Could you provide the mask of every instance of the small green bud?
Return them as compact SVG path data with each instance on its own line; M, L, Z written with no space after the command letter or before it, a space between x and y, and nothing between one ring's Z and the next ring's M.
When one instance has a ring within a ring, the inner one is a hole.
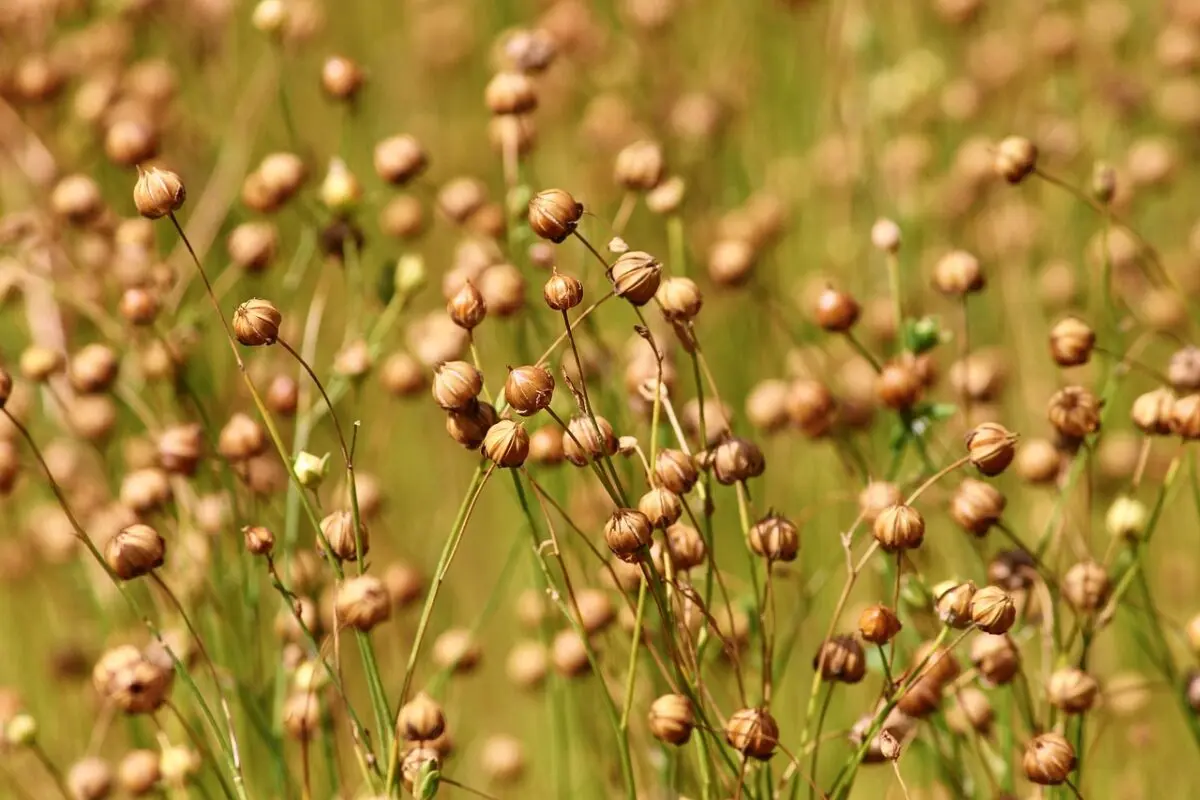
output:
M1123 496L1117 498L1108 509L1105 520L1108 533L1115 538L1121 538L1131 540L1138 539L1144 534L1148 519L1148 513L1144 504L1134 498Z
M38 728L36 720L28 714L18 714L8 721L5 731L5 738L13 745L19 747L27 746L33 743L38 733Z
M310 490L315 490L319 487L328 473L328 465L330 457L328 453L321 457L302 451L295 457L294 472L301 485Z
M423 258L418 254L409 253L401 256L397 264L394 275L395 290L402 295L411 295L423 287L426 281L426 270Z

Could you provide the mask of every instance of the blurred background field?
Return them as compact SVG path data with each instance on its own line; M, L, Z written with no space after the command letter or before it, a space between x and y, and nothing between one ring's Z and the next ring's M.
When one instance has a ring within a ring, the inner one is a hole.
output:
M177 218L219 291L226 318L249 297L270 298L283 314L282 337L304 353L325 384L343 389L335 408L344 429L359 424L354 467L380 505L368 518L372 574L403 564L421 574L422 592L370 635L394 713L426 590L480 458L451 440L427 386L438 360L472 356L446 325L446 302L462 281L510 263L473 338L487 388L498 397L508 368L535 362L563 328L542 300L547 245L528 229L527 205L537 191L561 187L585 207L578 231L605 257L624 203L635 203L619 238L697 282L705 300L694 329L737 434L760 445L768 468L748 484L755 519L773 509L800 527L799 558L773 566L776 678L770 706L787 748L805 744L814 664L847 574L840 534L854 526L867 479L894 480L907 495L931 474L876 391L872 368L843 336L823 330L812 313L821 290L836 286L863 307L855 338L882 362L900 353L887 254L872 245L872 226L883 217L898 224L901 309L907 321L930 317L942 337L928 355L922 440L938 469L960 458L969 429L988 420L1053 450L1063 469L1036 485L1016 466L990 482L1006 494L1005 525L1027 546L1047 540L1047 574L1057 579L1090 554L1117 580L1137 563L1154 597L1121 604L1088 646L1086 669L1101 683L1074 786L1085 798L1185 796L1199 782L1188 676L1196 662L1200 493L1193 445L1175 437L1145 437L1129 419L1135 397L1166 384L1182 396L1200 389L1200 353L1187 373L1173 357L1195 339L1200 278L1200 178L1193 168L1200 117L1200 4L1189 2L646 0L424 0L250 3L233 0L6 0L0 15L0 362L17 383L8 406L39 442L89 533L100 543L138 515L167 540L162 575L190 611L232 701L249 797L302 797L306 761L314 797L367 797L340 699L321 690L336 736L317 734L305 750L283 730L281 706L292 676L274 620L286 610L240 530L255 523L275 530L280 571L317 542L273 449L250 474L208 451L195 477L172 476L173 499L137 515L128 510L129 475L154 463L161 428L204 418L213 431L254 407L187 251L167 219L154 222L152 244L136 259L121 249L119 220L134 217L135 161L177 171L188 190ZM603 693L623 704L630 635L625 619L593 637L603 673L518 689L505 664L516 642L540 640L519 609L542 580L511 476L498 469L487 481L436 603L413 685L441 702L454 745L441 772L491 797L626 796ZM0 518L0 718L31 714L45 758L64 774L86 753L116 765L131 747L199 746L172 715L126 717L105 706L90 675L105 649L151 638L73 536L26 444L6 426ZM999 720L984 747L948 722L954 696L908 742L897 766L864 766L852 797L1069 796L1067 788L1036 790L1021 777L1026 726L1010 687L984 687ZM665 420L656 433L638 385L656 374L627 303L606 301L578 336L595 410L644 448L678 446ZM987 562L1012 542L964 533L946 511L964 469L924 493L925 545L910 552L900 605L902 661L939 627L922 594L943 580L988 582ZM647 706L668 687L643 655L628 725L638 797L792 797L781 754L739 790L735 774L703 786L695 747L662 747L647 731ZM760 558L748 552L734 487L713 485L713 553L751 632L740 659L749 685L761 680ZM301 415L319 415L305 446L292 416L278 420L287 445L332 458L318 496L322 515L347 504L335 429L297 363L276 347L239 350L261 391L283 373L299 382ZM881 657L868 647L866 680L833 693L818 762L798 761L825 791L856 748L844 735L880 698ZM22 358L33 348L72 356L89 343L109 344L120 363L104 409L80 407L66 370L35 382ZM612 505L588 469L531 463L528 470L601 550ZM532 76L538 107L517 119L489 112L484 87L512 64L517 31L547 36L556 56ZM618 152L642 139L657 143L683 197L660 214L613 178ZM1089 386L1106 404L1101 434L1059 450L1046 403L1065 385ZM303 159L308 178L292 202L266 212L247 199L246 179L268 154L283 150ZM673 408L694 420L697 380L690 357L653 303L643 310L662 348ZM1043 657L1039 622L1023 616L1015 629L1038 716L1050 728L1044 676L1080 658L1079 644ZM0 753L0 796L52 798L58 789L41 758L10 741ZM806 436L780 399L800 379L818 380L839 402L828 432ZM376 175L376 143L404 132L422 143L429 167L400 187ZM573 237L549 250L555 268L584 282L584 309L611 288L593 254ZM893 602L894 563L870 561L835 629L852 634L863 606ZM1074 313L1097 333L1089 363L1060 368L1047 347L1052 325ZM977 256L987 288L960 298L934 290L937 263L958 248ZM552 513L576 589L596 586L628 613L597 561ZM450 677L436 664L435 637L452 628L474 630L481 657L475 670ZM995 175L996 143L1013 134L1036 143L1038 174L1012 186ZM1144 545L1111 534L1106 512L1122 496L1161 510ZM732 665L710 644L703 670L720 720L741 706ZM266 220L273 226L267 264L247 269L229 243L239 224ZM482 209L455 222L438 192L465 175L482 182ZM350 701L368 721L372 702L351 635L342 634L342 659ZM353 60L364 78L351 100L333 98L321 74L333 55ZM146 288L162 303L153 326L130 325L118 305L129 287ZM222 761L211 753L173 796L219 797ZM519 739L524 769L515 781L485 757L489 736ZM176 609L146 582L130 592L164 628L186 634ZM143 159L123 160L111 128L133 119L155 140ZM559 379L553 407L566 419L578 410L558 368L575 369L563 346L547 362ZM634 500L648 487L636 455L615 455L616 471ZM330 204L328 175L345 168L359 180L360 197ZM196 702L177 679L172 702L214 749ZM402 195L422 221L398 233L381 215ZM1089 207L1097 165L1112 167L1112 201ZM59 188L74 174L93 180L92 209ZM398 352L420 376L407 385L385 367ZM506 172L504 131L520 130L522 152ZM1052 614L1067 630L1083 619L1060 601ZM394 281L420 267L425 283L410 293ZM210 701L216 697L202 662L190 667ZM658 615L647 610L649 637L664 645ZM186 357L165 368L162 341ZM527 421L529 431L554 424L543 412ZM551 604L548 631L567 627Z

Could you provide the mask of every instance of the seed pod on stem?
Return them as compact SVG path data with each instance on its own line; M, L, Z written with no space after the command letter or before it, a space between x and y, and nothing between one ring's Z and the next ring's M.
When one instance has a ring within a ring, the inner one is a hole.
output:
M277 307L270 301L258 298L252 298L238 306L233 315L232 326L236 338L243 346L261 346L274 344L278 339L282 317Z
M1145 434L1161 436L1168 435L1171 431L1172 410L1175 402L1175 396L1170 390L1162 387L1140 395L1134 400L1130 412L1133 423Z
M818 295L815 313L816 321L821 328L828 332L844 332L850 330L858 320L862 309L851 294L828 287Z
M463 361L447 361L436 367L431 391L435 400L440 407L449 411L468 411L483 388L483 378L480 372L470 363Z
M919 547L924 539L925 523L921 514L914 508L906 504L896 504L881 511L873 524L873 533L876 540L886 552L895 552Z
M1012 597L1001 588L994 586L986 586L976 591L972 598L970 607L971 619L975 626L986 633L996 635L1006 633L1012 626L1016 617L1016 609Z
M1068 740L1060 734L1048 732L1036 736L1026 745L1022 760L1022 767L1027 779L1038 785L1059 785L1067 781L1076 764L1076 755L1074 749Z
M529 203L528 220L531 228L537 236L557 244L562 242L575 231L584 209L569 193L561 189L548 189L535 194Z
M1099 685L1094 678L1082 670L1072 667L1064 667L1051 674L1047 687L1047 697L1051 705L1067 714L1081 714L1091 709L1099 692Z
M1000 142L996 149L994 165L995 173L1011 184L1018 184L1036 169L1038 154L1038 148L1028 139L1021 136L1008 136Z
M859 633L865 641L880 645L888 643L902 628L902 624L894 611L887 607L879 604L867 606L860 615L858 623Z
M105 548L105 560L111 570L120 580L127 581L148 574L163 564L165 556L165 541L153 528L144 524L134 524L122 530L108 542Z
M441 705L425 692L420 692L400 708L397 717L396 734L407 741L431 741L439 737L445 729L445 719Z
M644 306L652 300L659 288L661 280L662 265L649 254L641 251L629 251L620 256L610 269L610 277L613 283L615 293L637 307Z
M611 552L620 559L628 563L635 563L638 559L643 547L648 548L652 542L652 526L650 521L642 512L632 509L616 509L604 526L604 538Z
M1088 325L1077 317L1069 316L1055 324L1050 333L1050 352L1055 363L1063 367L1079 366L1088 362L1096 339L1094 330Z
M993 422L986 422L976 426L966 437L966 448L972 464L985 476L995 476L1001 474L1013 460L1016 451L1014 435L1003 426Z
M529 453L529 436L523 426L510 420L501 419L489 428L482 445L485 456L500 468L516 468L523 465Z
M1100 429L1100 413L1101 403L1092 392L1080 386L1069 386L1055 393L1049 401L1047 415L1050 422L1060 434L1069 439L1080 440Z
M487 305L483 296L469 279L447 303L447 313L456 325L466 330L471 330L478 326L484 319L487 313Z
M338 587L336 598L336 616L341 624L366 632L388 619L391 613L391 602L383 582L374 576L365 574L348 578Z
M356 561L359 555L358 550L361 546L361 553L364 557L368 554L370 541L366 525L360 519L356 538L352 511L340 510L331 513L321 520L320 527L323 534L333 555L341 561Z
M559 273L556 267L543 287L543 297L547 305L553 310L563 312L578 306L583 301L584 291L582 283L572 276Z
M779 731L777 723L770 713L764 708L746 708L737 711L729 717L724 730L726 741L742 755L759 760L768 760L773 754L779 738Z
M750 528L748 538L751 549L758 555L770 561L780 561L789 562L794 561L797 556L800 545L797 526L787 519L773 513L757 522Z
M983 536L999 521L1006 505L1006 498L990 484L969 477L960 484L951 501L950 514L956 523L968 532L978 536Z
M139 168L139 176L133 192L134 202L139 214L148 219L158 219L177 211L184 204L186 197L186 189L179 175L174 172L154 167L146 169Z
M1108 598L1111 586L1107 573L1103 566L1093 561L1082 561L1071 567L1064 576L1061 587L1062 594L1077 611L1094 612L1102 608Z
M552 399L555 383L552 373L544 367L534 365L532 366L523 366L510 370L504 388L505 397L509 405L521 416L530 416L548 407Z
M813 659L813 668L819 670L823 680L854 684L862 680L866 671L866 658L861 644L851 635L838 635L824 642Z
M687 743L690 738L694 725L694 714L691 702L684 694L667 694L659 697L651 705L649 715L649 723L651 734L661 741L677 746Z
M970 626L972 621L971 612L971 604L976 591L974 583L969 581L962 583L948 581L933 587L932 591L935 606L939 619L947 626L958 629L964 629Z
M677 522L682 514L682 503L678 495L664 487L655 487L641 496L638 501L638 510L645 515L655 529L665 529Z

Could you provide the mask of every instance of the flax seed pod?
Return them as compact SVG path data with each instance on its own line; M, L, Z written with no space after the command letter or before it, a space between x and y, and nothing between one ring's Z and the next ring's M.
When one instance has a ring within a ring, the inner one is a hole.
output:
M501 419L489 428L482 443L484 454L498 467L512 469L522 466L528 456L530 443L529 436L523 426L510 420Z
M1104 567L1093 561L1083 561L1072 566L1064 576L1061 587L1062 594L1076 610L1084 612L1095 612L1102 608L1108 598L1110 590L1110 582Z
M1051 355L1056 364L1063 367L1079 366L1088 362L1095 343L1095 333L1093 329L1077 317L1068 316L1061 320L1051 329L1049 342Z
M98 757L86 757L72 764L68 771L65 779L71 800L102 800L110 795L113 782L112 769L106 761Z
M977 426L967 435L966 446L971 462L985 476L995 476L1000 474L1012 463L1016 450L1013 434L1001 425L993 422L986 422Z
M678 495L668 489L660 487L654 487L639 498L637 506L639 511L650 521L652 527L663 530L676 523L682 514L682 503Z
M537 236L557 244L562 242L575 230L582 215L584 208L565 190L555 188L539 192L529 201L528 221L531 228Z
M243 346L262 346L274 344L278 339L282 316L274 304L267 300L256 298L252 298L238 306L233 315L232 328L237 339Z
M723 485L732 485L761 475L765 469L765 459L759 447L752 442L738 437L727 436L712 450L712 472L717 481Z
M1015 463L1015 470L1024 481L1037 485L1053 483L1058 476L1062 466L1062 456L1058 449L1047 439L1032 439L1025 441L1016 454Z
M661 486L681 496L687 494L697 482L699 475L694 459L682 450L661 449L655 457L654 470L654 480Z
M547 368L536 366L524 366L510 370L504 388L505 398L510 406L521 416L530 416L548 407L552 399L555 384L553 376Z
M861 312L861 308L853 296L848 293L837 290L831 287L827 287L818 295L815 312L815 318L819 326L829 332L845 332L851 329L857 321Z
M800 545L797 526L782 516L772 513L752 525L747 539L753 552L771 562L778 561L790 562L796 559Z
M687 525L677 523L667 528L664 539L666 546L666 553L676 571L683 572L696 568L703 564L707 555L707 549L703 538L697 530Z
M971 603L976 592L976 588L973 582L958 583L954 581L948 581L937 585L932 588L934 603L939 619L947 626L958 629L964 629L970 626L972 622L971 611Z
M1006 685L1013 680L1020 670L1020 657L1009 636L985 634L978 636L973 640L970 652L970 658L973 665L979 672L983 679L993 686Z
M369 553L370 539L366 525L360 519L356 535L352 511L341 510L330 513L320 521L320 529L333 555L341 561L357 561L361 547L361 555L365 557Z
M485 88L485 103L493 115L525 114L536 109L538 104L537 90L531 78L521 72L500 72L493 76Z
M133 194L135 205L140 214L148 219L157 219L168 215L182 207L186 198L186 190L179 175L169 170L152 167L144 170L139 169L139 175Z
M819 381L810 379L801 379L793 382L788 388L786 399L786 410L789 420L805 435L811 438L823 437L832 427L836 409L836 401L827 386Z
M584 291L582 283L572 276L559 273L555 268L543 287L543 297L546 303L552 310L563 312L579 305L583 301Z
M453 628L442 633L433 643L432 654L434 662L440 667L462 674L469 673L477 667L482 656L482 651L469 630L461 628Z
M650 521L642 512L632 509L615 509L604 527L604 538L611 552L621 560L631 564L638 561L643 548L648 548L652 542L652 526Z
M473 401L465 409L449 411L447 415L446 426L447 433L457 442L469 450L476 450L482 445L489 430L500 420L494 407L490 403Z
M470 410L474 401L483 389L483 379L481 373L470 363L463 361L448 361L438 366L435 370L432 386L433 397L439 406L449 411L459 411Z
M710 279L720 287L736 287L745 284L753 274L758 254L753 244L741 238L725 238L714 243L709 250L707 266Z
M387 591L382 581L371 575L359 575L346 580L337 588L336 603L336 616L340 623L364 632L369 631L389 618L391 613L391 602Z
M105 545L105 560L112 573L122 581L128 581L149 573L163 564L165 555L165 541L150 525L136 524L123 529Z
M604 417L596 415L594 425L591 417L584 415L577 415L568 422L567 430L563 434L562 443L564 455L569 462L578 467L586 466L589 462L601 459L606 455L611 456L617 454L618 442L611 425Z
M628 191L648 191L654 189L662 180L665 169L665 163L661 146L655 142L647 140L639 140L628 145L618 153L614 167L614 181Z
M1056 733L1048 732L1036 736L1026 745L1022 760L1022 765L1026 778L1036 785L1059 785L1067 781L1076 764L1076 755L1073 747L1066 738Z
M558 632L553 639L551 647L551 660L557 672L567 677L578 677L587 673L590 669L590 663L588 655L586 642L572 629L565 629Z
M951 729L960 734L967 735L973 731L984 736L989 735L995 718L994 709L986 694L974 686L969 686L955 691L953 695L954 704L946 713L947 722Z
M1169 422L1171 433L1185 440L1191 440L1200 439L1200 394L1190 394L1176 399L1171 407Z
M858 625L859 633L865 641L880 645L886 644L902 629L902 625L898 617L893 610L883 605L875 604L864 609L859 618Z
M685 277L668 277L660 283L656 295L659 304L665 317L670 321L683 322L694 319L699 313L702 307L703 299L699 288L695 282Z
M437 739L445 731L445 719L442 707L423 690L402 706L397 716L396 729L397 735L407 741L431 741Z
M428 163L427 155L421 144L414 136L403 134L386 138L377 143L373 152L373 165L378 176L387 183L396 186L403 186L424 171Z
M1006 500L1003 494L989 484L975 479L967 478L958 487L951 501L950 515L955 522L966 531L977 536L983 536L1000 520L1006 505Z
M1012 185L1019 183L1036 169L1038 154L1038 148L1027 138L1020 136L1009 136L1002 140L996 148L994 167L996 174Z
M118 764L116 775L116 781L121 790L134 797L142 797L152 793L161 776L158 752L146 749L138 749L127 752Z
M907 410L917 403L923 393L924 385L912 359L899 358L885 363L876 379L875 386L877 397L885 406L894 410Z
M1060 434L1071 440L1080 440L1100 429L1100 402L1091 391L1079 386L1068 386L1054 394L1049 401L1047 415L1050 422Z
M1057 670L1051 674L1047 687L1047 697L1051 705L1067 714L1081 714L1091 709L1099 692L1099 685L1094 678L1082 670L1071 667L1065 667Z
M274 260L278 246L278 232L273 223L259 220L242 223L231 231L226 242L227 251L233 264L251 273L263 272Z
M1138 396L1133 402L1130 413L1133 422L1144 434L1157 436L1168 435L1171 431L1172 412L1175 401L1175 396L1170 390L1161 387Z
M854 684L862 680L866 671L866 658L861 644L851 635L837 635L822 644L813 660L813 668L819 671L823 680Z
M970 607L971 619L975 626L986 633L996 635L1006 633L1012 626L1016 617L1016 608L1011 596L1001 588L994 586L986 586L976 591L972 598Z
M933 280L934 286L943 294L960 297L981 291L986 283L979 261L974 255L962 250L955 250L945 255L935 264Z
M902 503L903 497L898 486L892 482L871 480L858 496L858 502L865 523L873 525L883 511L888 508Z
M660 286L662 269L662 264L647 253L640 251L629 251L620 256L610 269L610 277L613 283L615 293L637 307L644 306L652 300Z
M366 76L362 69L355 61L343 56L336 55L326 59L322 67L321 80L322 89L333 99L340 101L350 101L355 99L365 82Z
M694 714L691 701L683 694L668 694L658 697L651 705L649 715L649 727L653 736L663 742L678 746L688 742L694 726Z
M766 761L773 755L779 739L778 725L772 715L765 708L746 708L735 712L729 717L724 730L726 740L733 748L746 757Z
M876 540L886 552L895 552L919 547L924 539L925 523L921 514L914 508L905 504L897 504L888 507L879 513L873 525L873 533Z

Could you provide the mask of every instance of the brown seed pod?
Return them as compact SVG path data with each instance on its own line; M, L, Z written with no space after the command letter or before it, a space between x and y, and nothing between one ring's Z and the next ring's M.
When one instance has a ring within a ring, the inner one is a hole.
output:
M1174 390L1181 393L1194 392L1200 388L1200 348L1188 345L1173 353L1168 363L1167 376L1169 382Z
M154 158L158 154L159 140L157 129L143 120L130 118L114 120L105 131L104 142L104 151L110 161L119 166L131 167Z
M1162 387L1139 395L1133 402L1130 414L1133 422L1144 434L1161 436L1171 433L1171 426L1175 396L1170 390Z
M975 626L986 633L996 635L1006 633L1012 626L1016 617L1016 609L1012 597L1001 588L994 586L986 586L976 591L972 598L970 609L971 619Z
M189 476L194 474L203 453L203 433L200 425L196 423L169 426L158 436L157 449L159 465L167 472Z
M1099 430L1100 426L1100 411L1101 403L1091 391L1079 386L1069 386L1055 393L1049 401L1047 415L1050 422L1059 433L1070 440L1079 440Z
M998 586L1012 592L1029 589L1033 584L1037 572L1036 563L1029 553L1021 549L999 551L988 564L987 573L989 583Z
M875 386L877 397L883 405L894 410L906 410L915 405L923 393L924 385L912 359L900 358L885 363L876 379Z
M899 487L894 483L883 481L871 480L860 493L858 499L860 509L865 523L873 525L881 513L890 506L900 505L903 501L903 497Z
M983 536L1000 520L1006 505L1006 498L990 484L968 477L958 487L951 501L950 508L950 515L958 525L968 532L978 536Z
M585 632L590 635L598 633L609 627L616 618L616 611L608 593L603 590L588 587L577 590L575 599L578 606L578 622Z
M574 629L565 629L558 632L553 639L551 647L551 660L557 672L568 677L576 677L586 674L590 669L590 663L586 643Z
M355 61L343 56L336 55L326 59L322 67L321 84L325 92L333 99L343 101L353 100L365 82L366 76L362 69Z
M556 188L540 191L529 202L528 220L531 228L537 236L555 243L561 243L575 230L584 209L566 190Z
M661 146L655 142L647 140L639 140L628 145L618 153L614 167L614 181L628 191L648 191L654 189L662 180L665 169L665 163Z
M975 583L969 581L962 583L947 581L933 587L932 592L934 600L934 605L940 620L947 626L958 629L968 628L971 624L971 603L976 591Z
M506 419L501 419L489 428L484 438L482 445L485 456L497 466L503 468L516 468L523 465L529 453L529 436L522 425Z
M694 319L699 313L704 302L699 288L695 282L685 277L668 277L659 284L656 296L664 316L669 320L683 322Z
M554 465L561 464L565 459L562 431L555 426L547 425L534 431L530 436L528 460L533 463L547 465Z
M1062 466L1062 456L1058 449L1048 440L1039 438L1025 441L1016 454L1015 467L1017 474L1024 480L1033 484L1047 484L1056 481Z
M1051 356L1058 365L1064 367L1078 366L1087 363L1095 343L1095 331L1078 317L1068 316L1056 323L1051 330L1049 339Z
M761 431L769 433L778 431L785 427L789 421L787 402L790 387L787 381L774 379L766 379L757 383L747 396L745 403L746 416L751 425Z
M647 517L654 528L659 529L665 529L677 522L682 514L682 503L679 496L668 489L661 487L654 487L639 498L637 506L639 511Z
M765 708L746 708L734 712L726 723L724 731L726 741L742 755L759 760L768 760L773 754L779 738L779 730L776 721Z
M971 462L983 475L996 476L1003 472L1012 461L1015 455L1015 436L1002 425L992 422L984 422L973 429L966 437L966 446Z
M765 469L765 459L759 447L751 441L728 435L713 448L711 469L718 482L724 485L732 485L761 475Z
M1110 590L1110 582L1104 567L1093 561L1083 561L1072 566L1063 577L1061 586L1062 594L1077 611L1094 612L1102 608L1108 598Z
M663 449L656 454L654 466L654 479L657 484L679 495L686 495L697 482L699 475L695 462L691 456L681 450Z
M218 435L217 450L220 455L230 461L237 462L247 460L265 452L268 445L267 436L262 426L256 421L242 412L235 412L221 430Z
M287 375L280 374L275 376L269 385L265 394L265 402L269 409L274 413L284 417L291 417L295 415L298 408L299 396L299 387L295 379Z
M815 379L800 379L791 383L786 394L786 409L789 420L807 436L811 438L817 438L829 432L833 424L837 405L833 394L825 384Z
M682 572L698 567L704 563L707 555L707 549L703 538L697 530L690 526L678 523L667 527L664 538L667 553L675 570Z
M435 370L432 386L432 395L439 406L450 411L468 411L483 388L483 378L480 372L470 363L463 361L448 361L439 365Z
M67 372L71 385L77 391L85 394L106 391L116 379L119 365L116 353L107 345L92 343L83 347L69 360Z
M510 371L504 386L504 394L509 405L520 415L529 416L548 407L552 399L555 383L552 373L544 367L535 365L519 367Z
M116 780L119 789L134 797L146 796L152 793L161 776L159 764L160 760L159 753L146 749L136 749L126 753L117 765Z
M1038 149L1029 139L1019 136L1009 136L1002 140L997 147L995 155L994 169L997 174L1010 184L1015 184L1019 183L1036 169L1038 154Z
M538 104L537 90L531 78L521 72L500 72L493 76L485 88L485 103L492 114L501 115L525 114L536 109Z
M149 573L163 564L165 556L165 540L150 526L142 524L134 524L122 530L105 545L105 561L115 576L124 581L131 580Z
M252 555L269 555L273 551L275 540L274 533L265 526L245 526L242 531L246 548Z
M944 294L955 296L963 296L981 291L986 283L979 261L974 255L962 250L955 250L946 254L935 264L933 282L936 289Z
M592 418L586 415L577 415L568 422L567 429L563 434L562 441L564 455L569 462L578 467L586 466L590 461L617 454L618 449L618 440L611 425L604 417L597 415L593 424Z
M913 670L923 663L922 675L930 677L939 684L945 684L955 679L960 674L961 668L952 650L945 647L936 647L933 641L925 641L917 648L913 655L911 663Z
M285 152L275 152L264 157L253 174L257 176L263 188L274 204L281 205L297 193L307 178L308 170L301 158L293 153Z
M866 658L861 644L851 635L837 635L822 644L813 660L813 668L819 671L823 680L855 684L862 680L866 671Z
M946 719L951 729L965 736L973 731L985 736L990 733L995 717L994 710L987 694L972 685L956 690L953 694L954 705L947 710Z
M994 635L987 634L975 637L971 645L970 658L973 665L990 685L1005 685L1012 681L1020 670L1020 660L1019 653L1008 636Z
M61 178L53 188L50 198L50 205L56 215L76 225L80 225L90 222L100 216L105 207L99 186L90 176L79 174L72 174Z
M320 521L320 529L331 552L338 559L344 561L357 561L361 547L361 554L364 558L369 552L370 541L367 527L360 518L356 537L352 511L342 510L330 513Z
M637 562L643 547L648 548L652 543L652 526L650 521L642 512L632 509L615 509L604 527L604 538L611 552L620 559L629 563Z
M653 299L660 285L662 265L649 254L641 251L630 251L621 255L611 267L609 272L616 294L636 306L644 306Z
M127 714L151 713L161 707L166 700L173 680L174 672L170 665L162 667L152 661L136 648L130 645L122 645L105 652L96 663L92 672L92 685L99 696L107 703Z
M858 320L862 309L851 294L828 287L818 294L815 312L816 321L820 327L829 332L844 332L850 330Z
M148 169L139 169L139 176L133 192L134 203L140 215L148 219L158 219L172 213L182 207L186 198L186 190L179 175L169 170L152 167Z
M294 692L285 699L282 711L282 717L283 725L289 736L298 741L307 741L317 734L320 730L321 706L319 698L313 692Z
M1099 692L1099 685L1094 678L1082 670L1072 667L1066 667L1057 670L1051 674L1047 687L1047 697L1051 705L1067 714L1079 714L1090 710L1094 704Z
M445 729L445 716L439 703L426 693L422 691L402 706L397 714L396 729L397 736L407 741L432 741L441 736Z
M652 735L659 740L677 746L685 744L689 741L695 723L692 702L683 694L667 694L659 697L651 704L649 715L649 725Z
M282 316L274 304L267 300L256 298L252 298L238 306L234 313L232 325L235 336L240 343L246 346L261 346L274 344L278 338Z
M794 561L797 556L800 545L797 526L784 517L771 513L751 526L748 537L749 547L758 555L770 561L780 561L789 562Z
M447 303L447 313L456 325L466 330L472 330L483 321L487 313L487 305L483 296L469 279Z
M134 325L142 326L151 324L156 318L160 307L157 295L151 290L141 287L131 287L124 291L119 302L119 311L123 319Z
M410 354L405 352L397 352L388 356L384 361L380 370L380 381L386 391L393 396L399 398L409 397L418 393L426 386L427 376L420 362Z
M337 620L341 625L351 627L361 631L369 631L390 617L392 604L386 588L381 580L371 575L365 574L347 578L337 589L335 611Z
M377 143L373 152L373 165L378 176L386 182L395 186L402 186L424 171L428 163L427 155L421 144L414 136L403 134L386 138Z
M1193 440L1200 439L1200 394L1190 394L1176 399L1171 406L1169 421L1169 425L1171 433L1186 440Z
M456 673L467 673L475 669L482 656L482 650L469 630L461 628L453 628L442 633L433 643L432 654L434 662L444 669L449 669Z
M465 409L448 411L446 425L447 433L457 442L469 450L476 450L481 446L490 428L500 420L494 407L486 402L481 403L473 400Z
M417 239L426 230L426 215L420 199L409 195L398 195L388 200L379 213L378 222L380 229L385 235L404 241Z
M753 273L758 254L753 244L742 238L726 238L717 241L711 247L708 254L708 271L710 279L719 286L728 287L740 286L748 281Z
M65 779L71 800L102 800L110 795L113 782L112 769L104 759L97 757L86 757L71 765Z
M506 674L509 679L520 688L530 689L541 685L545 678L548 665L548 660L546 648L540 642L532 640L521 641L514 645L506 660Z
M479 180L466 176L450 179L438 192L436 205L450 221L460 225L466 223L470 217L486 203L487 199L486 187Z
M272 223L260 220L242 223L231 231L226 243L227 250L233 264L249 272L260 272L267 268L274 259L278 245L278 235L276 227Z
M859 633L865 641L880 645L888 643L903 627L895 611L878 603L865 608L859 616L858 625Z
M1025 747L1022 764L1025 775L1031 782L1040 785L1059 785L1065 782L1076 766L1076 755L1073 747L1066 738L1057 733L1047 732L1034 737Z
M582 283L572 276L563 274L554 269L551 276L546 282L543 289L543 297L546 303L552 310L563 312L579 305L583 301L584 291Z
M873 534L876 540L885 551L893 552L920 547L924 537L925 525L923 517L915 508L906 504L899 503L888 507L879 513L873 525Z

